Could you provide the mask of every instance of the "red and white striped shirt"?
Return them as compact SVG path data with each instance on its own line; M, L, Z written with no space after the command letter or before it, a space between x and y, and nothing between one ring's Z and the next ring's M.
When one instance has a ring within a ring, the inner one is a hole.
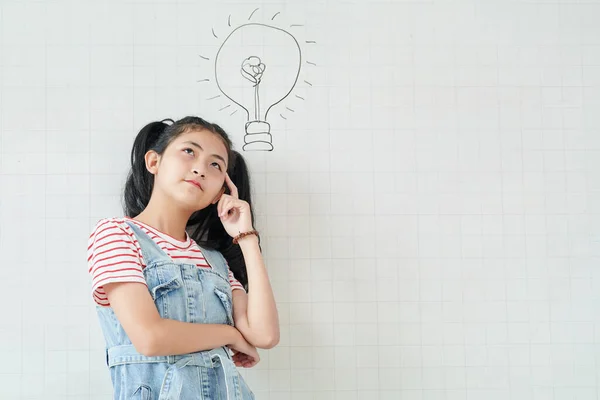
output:
M142 255L140 246L131 227L125 223L126 220L134 223L153 239L165 253L177 262L194 264L201 268L211 268L202 254L200 247L186 234L186 241L180 241L147 225L127 217L123 218L110 218L99 220L89 238L88 245L88 271L91 275L93 298L96 303L101 306L110 306L103 285L116 282L137 282L147 285L142 271L146 266ZM232 289L244 289L229 270L229 279Z

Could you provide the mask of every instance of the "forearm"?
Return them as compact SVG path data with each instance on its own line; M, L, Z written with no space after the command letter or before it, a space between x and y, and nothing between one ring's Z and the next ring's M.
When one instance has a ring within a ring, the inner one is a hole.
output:
M256 236L249 236L239 241L246 265L249 291L248 294L247 317L248 325L254 336L269 338L273 341L278 342L279 338L279 322L278 313L272 289L262 255L258 244L258 240Z
M214 349L220 347L233 344L240 333L232 326L221 324L206 324L190 323L167 319L160 319L154 328L145 353L150 356L178 355L201 351Z

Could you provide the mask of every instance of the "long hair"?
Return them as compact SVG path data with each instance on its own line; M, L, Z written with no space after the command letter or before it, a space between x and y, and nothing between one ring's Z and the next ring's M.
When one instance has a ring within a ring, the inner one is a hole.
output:
M229 161L227 173L238 189L240 199L249 203L250 207L252 224L254 225L254 215L251 198L250 179L248 167L242 155L232 149L232 143L228 135L219 125L208 122L201 118L193 116L188 116L176 121L169 119L149 123L141 129L135 138L130 157L131 167L126 180L123 196L123 206L125 215L133 219L144 210L150 201L154 184L154 176L146 169L145 160L145 154L151 149L161 156L166 149L179 135L192 129L207 130L219 136L227 148ZM188 221L186 227L189 235L199 246L220 251L225 258L231 271L244 287L248 291L246 265L239 245L233 244L232 239L225 230L217 214L217 204L211 204L205 208L194 212ZM230 194L228 188L225 193Z

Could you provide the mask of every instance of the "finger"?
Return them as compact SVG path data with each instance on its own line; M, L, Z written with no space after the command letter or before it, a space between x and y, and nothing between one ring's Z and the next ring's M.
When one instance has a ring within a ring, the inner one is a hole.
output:
M252 359L248 358L248 356L244 354L243 357L236 359L234 361L237 366L247 367L246 366L252 363Z
M223 205L222 210L220 216L221 218L226 219L229 215L230 210L234 207L233 206L231 203L232 202L227 202L227 203Z
M221 214L222 207L224 202L226 201L227 195L223 194L219 200L217 204L217 215L220 216Z
M226 211L228 211L228 207L231 202L231 198L228 196L229 197L222 198L218 208L219 212L218 214L220 218L221 217L224 216Z
M238 211L241 206L241 205L240 201L230 197L224 204L222 208L222 216L225 217L234 216L240 211Z
M225 181L230 190L230 192L231 196L235 198L239 198L238 190L236 186L233 182L229 176L230 175L226 173L225 176Z

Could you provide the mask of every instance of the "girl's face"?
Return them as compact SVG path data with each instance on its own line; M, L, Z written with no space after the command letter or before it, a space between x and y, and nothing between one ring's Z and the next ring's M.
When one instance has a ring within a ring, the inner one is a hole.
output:
M207 130L194 129L180 134L174 141L169 144L162 156L152 151L146 153L146 164L149 171L155 176L154 191L159 191L164 195L174 200L184 208L194 212L217 202L224 191L225 177L228 163L227 148L219 136Z

